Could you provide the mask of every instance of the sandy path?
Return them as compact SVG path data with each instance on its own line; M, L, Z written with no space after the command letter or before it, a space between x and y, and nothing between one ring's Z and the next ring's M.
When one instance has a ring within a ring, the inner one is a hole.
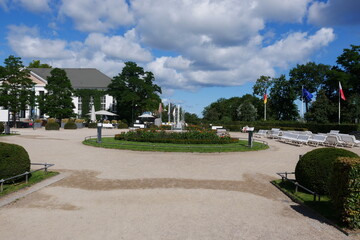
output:
M0 239L101 239L283 239L351 239L292 202L268 182L277 178L276 172L293 171L299 156L314 148L310 147L296 147L268 140L271 149L264 151L240 153L203 154L193 153L159 153L137 152L95 148L82 145L81 141L87 136L96 134L96 130L88 129L52 131L24 129L20 129L21 136L1 137L0 141L14 143L24 146L30 154L32 162L44 162L55 163L55 170L68 173L68 177L0 209ZM104 129L104 134L114 135L118 130ZM360 154L359 147L352 150ZM247 136L237 132L236 136Z

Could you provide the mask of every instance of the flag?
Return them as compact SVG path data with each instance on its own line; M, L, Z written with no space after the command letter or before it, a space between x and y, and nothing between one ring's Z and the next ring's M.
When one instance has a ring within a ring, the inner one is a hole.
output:
M173 111L173 115L175 119L176 116L176 106Z
M342 100L346 100L342 87L340 81L339 84L339 88L340 96Z
M312 101L311 100L313 96L311 93L304 88L302 90L302 94L304 98L308 101Z
M159 106L158 112L161 113L163 112L162 103L160 101Z
M267 94L265 92L264 97L264 98L263 101L264 99L264 104L268 103L267 102Z

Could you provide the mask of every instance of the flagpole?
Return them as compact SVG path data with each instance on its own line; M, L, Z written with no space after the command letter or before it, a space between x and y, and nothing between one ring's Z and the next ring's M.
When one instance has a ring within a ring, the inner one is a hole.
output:
M267 103L265 103L264 110L264 121L266 121L266 109Z
M339 89L339 104L338 102L339 107L338 105L339 110L338 113L339 111L338 116L338 123L340 126L340 115L341 117L340 108L340 96L341 94Z
M301 115L304 120L304 110L303 97L304 93L303 92L303 86L302 86L301 101Z

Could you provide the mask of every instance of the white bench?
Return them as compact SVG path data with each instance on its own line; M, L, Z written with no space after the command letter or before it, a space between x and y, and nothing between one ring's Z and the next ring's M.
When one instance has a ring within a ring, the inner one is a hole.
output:
M114 128L114 126L110 123L103 123L102 126L104 128Z

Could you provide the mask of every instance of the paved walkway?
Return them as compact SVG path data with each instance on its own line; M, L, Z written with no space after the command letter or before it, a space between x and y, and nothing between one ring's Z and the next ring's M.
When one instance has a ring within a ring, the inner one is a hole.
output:
M0 227L1 239L13 240L22 239L77 239L138 239L192 239L196 240L205 239L299 239L303 240L328 239L357 239L348 237L290 200L268 182L277 178L276 172L293 171L299 156L315 148L306 146L298 147L284 144L268 139L270 149L258 152L205 154L195 153L184 153L140 152L95 148L86 146L81 143L85 136L96 135L96 129L85 129L52 131L25 129L19 129L21 135L0 137L0 141L19 144L27 149L33 162L46 162L55 164L55 169L67 175L67 177L0 208ZM103 134L115 135L120 130L104 129ZM360 155L360 148L351 149ZM233 135L247 137L239 132Z

